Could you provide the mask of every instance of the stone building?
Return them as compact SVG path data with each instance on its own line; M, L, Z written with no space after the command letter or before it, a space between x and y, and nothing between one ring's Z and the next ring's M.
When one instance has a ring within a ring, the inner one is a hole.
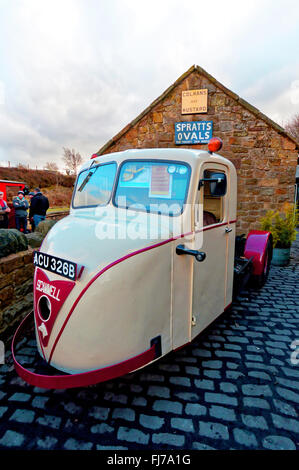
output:
M298 156L299 143L282 128L254 107L224 86L199 66L193 66L185 73L146 109L99 150L98 155L134 148L178 147L207 149L207 144L175 145L175 123L190 121L213 121L213 136L219 136L223 141L223 147L220 153L234 163L238 174L238 231L247 233L249 229L259 229L259 218L269 209L283 209L285 203L294 201L295 174ZM182 114L182 91L204 89L208 89L207 112L198 114Z

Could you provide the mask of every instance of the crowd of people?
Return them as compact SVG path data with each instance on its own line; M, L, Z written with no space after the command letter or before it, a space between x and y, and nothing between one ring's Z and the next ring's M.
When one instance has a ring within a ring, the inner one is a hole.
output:
M40 188L35 188L33 192L29 192L30 203L26 198L24 191L18 191L17 195L12 202L15 214L15 225L18 230L28 234L28 209L29 211L29 220L31 227L31 231L34 231L38 224L46 218L46 213L49 207L49 202L47 197L41 193ZM8 228L9 222L9 214L11 210L4 198L4 193L0 191L0 228Z

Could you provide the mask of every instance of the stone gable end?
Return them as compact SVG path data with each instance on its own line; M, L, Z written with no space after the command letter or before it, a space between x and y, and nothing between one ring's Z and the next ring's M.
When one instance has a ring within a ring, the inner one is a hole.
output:
M251 229L260 229L259 221L269 208L282 210L285 204L294 200L294 192L295 176L298 154L295 142L277 125L253 107L212 78L200 73L196 67L191 73L187 73L150 106L137 118L102 148L98 153L102 154L134 148L161 148L166 147L207 149L207 145L203 144L191 145L176 145L174 138L174 128L175 122L209 120L213 120L213 136L219 136L223 141L223 147L220 153L234 164L237 170L238 178L238 232L247 232ZM195 89L208 88L208 113L185 115L181 115L181 99L182 91Z

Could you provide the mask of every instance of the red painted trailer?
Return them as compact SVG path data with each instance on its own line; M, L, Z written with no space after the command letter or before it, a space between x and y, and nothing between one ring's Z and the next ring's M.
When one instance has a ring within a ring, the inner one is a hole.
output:
M8 214L9 216L9 223L8 228L15 228L15 213L12 202L14 197L17 196L18 191L24 191L24 193L28 195L29 189L25 182L21 182L8 180L0 180L0 191L4 193L4 199L7 203L11 210L12 211Z

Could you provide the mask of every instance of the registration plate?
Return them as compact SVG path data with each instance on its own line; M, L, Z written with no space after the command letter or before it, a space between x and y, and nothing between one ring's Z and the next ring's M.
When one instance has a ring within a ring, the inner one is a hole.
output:
M54 273L72 280L76 280L77 274L77 264L64 259L40 252L41 251L34 251L34 265L41 268Z

